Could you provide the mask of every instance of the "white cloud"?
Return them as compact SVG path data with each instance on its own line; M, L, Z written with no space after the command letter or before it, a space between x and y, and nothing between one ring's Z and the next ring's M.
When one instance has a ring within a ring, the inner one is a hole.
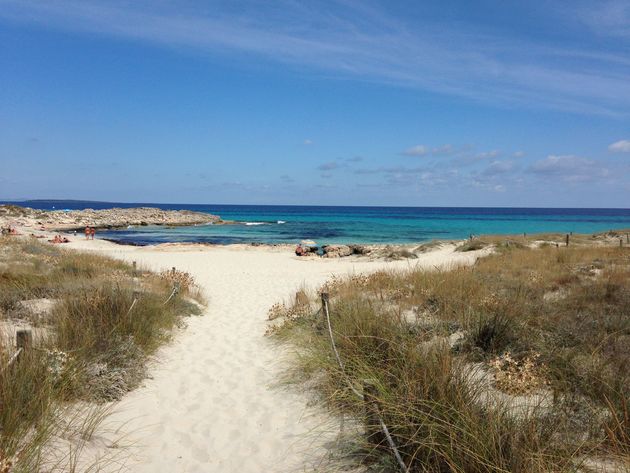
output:
M608 146L608 150L612 152L617 152L630 153L630 140L620 140Z
M481 162L488 160L494 160L502 155L500 150L496 150L474 153L473 149L465 149L457 154L456 154L452 162L460 166L467 166L474 165Z
M303 143L303 144L309 146L307 145L312 145L314 142L310 139L305 139Z
M528 171L533 174L543 178L547 178L569 182L586 182L604 179L610 175L610 171L606 168L599 165L594 161L573 155L549 155L546 159L540 160L532 164Z
M407 149L400 154L408 156L419 156L432 155L436 156L441 155L449 155L455 152L454 147L450 144L443 144L445 145L430 148L424 145L417 145Z
M625 51L619 47L607 53L592 49L552 45L535 40L516 40L470 23L441 23L428 19L411 20L390 15L386 8L365 2L339 1L331 5L318 2L238 2L238 9L229 2L217 2L210 8L194 8L191 3L111 0L61 0L45 2L38 0L0 0L0 18L11 21L37 23L49 27L148 42L168 47L185 47L202 53L231 54L240 52L282 63L329 71L341 76L417 88L495 104L515 104L527 107L542 107L590 113L627 115L630 107L630 82Z
M478 153L475 157L481 160L486 159L490 159L498 157L500 155L500 151L498 150L493 150L491 151Z
M402 154L406 156L423 156L428 155L429 151L426 146L422 145L417 145L410 148L409 148L401 153Z
M515 151L512 156L516 158L520 158L525 156L525 152L521 151Z
M286 174L280 176L280 180L284 182L285 183L291 183L295 182L295 179L290 176Z
M324 163L318 166L317 169L321 171L330 171L339 168L339 164L335 161L331 161L331 162Z
M514 163L511 161L501 161L497 160L492 162L483 172L482 174L486 176L493 176L500 175L508 173L514 169Z
M434 147L431 151L434 155L446 155L450 154L454 152L454 147L450 144L446 144L438 147Z
M575 9L577 18L592 29L599 34L613 36L626 37L630 36L630 3L626 0L599 0L597 3L597 8L593 8L593 3L588 0Z
M382 167L374 169L361 168L354 171L354 174L360 175L381 174L386 175L390 174L405 173L421 173L427 170L423 167L416 167L410 168L403 166L397 166L395 167Z

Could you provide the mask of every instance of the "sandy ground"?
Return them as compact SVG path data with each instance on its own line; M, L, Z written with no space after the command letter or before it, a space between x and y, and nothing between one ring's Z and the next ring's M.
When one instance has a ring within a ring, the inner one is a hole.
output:
M90 455L109 457L115 451L121 463L112 464L104 470L160 473L185 472L285 472L317 470L326 459L326 443L335 439L339 426L325 413L308 405L306 394L281 388L277 384L289 354L265 337L267 310L276 302L290 299L301 286L316 288L334 274L363 273L385 268L429 267L471 263L483 252L455 253L452 245L421 255L419 259L393 262L379 262L350 259L299 259L288 250L263 247L203 247L199 246L131 247L74 238L66 247L99 252L129 261L136 260L141 267L156 270L174 267L191 273L204 290L209 302L204 315L187 319L187 327L178 333L173 342L160 350L151 369L151 378L119 402L88 450Z

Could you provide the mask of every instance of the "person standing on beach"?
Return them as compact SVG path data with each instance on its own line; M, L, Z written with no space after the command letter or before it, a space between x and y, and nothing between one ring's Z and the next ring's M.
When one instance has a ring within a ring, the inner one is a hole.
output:
M89 225L85 227L85 232L86 240L89 239L91 233Z
M95 227L91 227L90 229L91 239L94 240L95 235L96 231Z

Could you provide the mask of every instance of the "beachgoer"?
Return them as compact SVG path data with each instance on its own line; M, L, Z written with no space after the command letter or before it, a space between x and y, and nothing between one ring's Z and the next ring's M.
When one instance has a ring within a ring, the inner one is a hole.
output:
M86 225L85 232L86 240L89 239L90 233L91 233L90 230L89 224L87 227Z
M91 227L90 230L91 239L94 240L95 235L96 231L95 227Z

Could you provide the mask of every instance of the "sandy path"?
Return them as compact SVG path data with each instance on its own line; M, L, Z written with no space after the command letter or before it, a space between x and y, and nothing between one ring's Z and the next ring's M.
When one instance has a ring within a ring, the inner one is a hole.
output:
M299 260L288 252L264 248L204 248L196 247L172 249L122 247L102 242L76 241L69 246L103 252L111 256L136 261L144 267L156 270L173 267L190 272L206 292L209 302L204 316L187 319L187 328L180 332L172 343L160 350L157 363L152 367L150 379L123 399L107 422L108 427L119 431L100 434L98 440L101 445L111 445L114 439L124 437L123 444L134 443L126 452L127 459L123 471L162 473L181 472L271 472L314 471L325 456L324 443L334 437L334 431L325 425L331 420L323 413L307 407L305 395L273 387L282 369L283 351L264 337L267 310L275 302L288 299L303 284L309 287L318 286L333 274L373 271L379 268L409 268L410 262L361 262L346 260ZM454 253L451 247L426 254L412 264L424 266L471 262L478 254ZM112 448L103 448L98 454L111 454Z

